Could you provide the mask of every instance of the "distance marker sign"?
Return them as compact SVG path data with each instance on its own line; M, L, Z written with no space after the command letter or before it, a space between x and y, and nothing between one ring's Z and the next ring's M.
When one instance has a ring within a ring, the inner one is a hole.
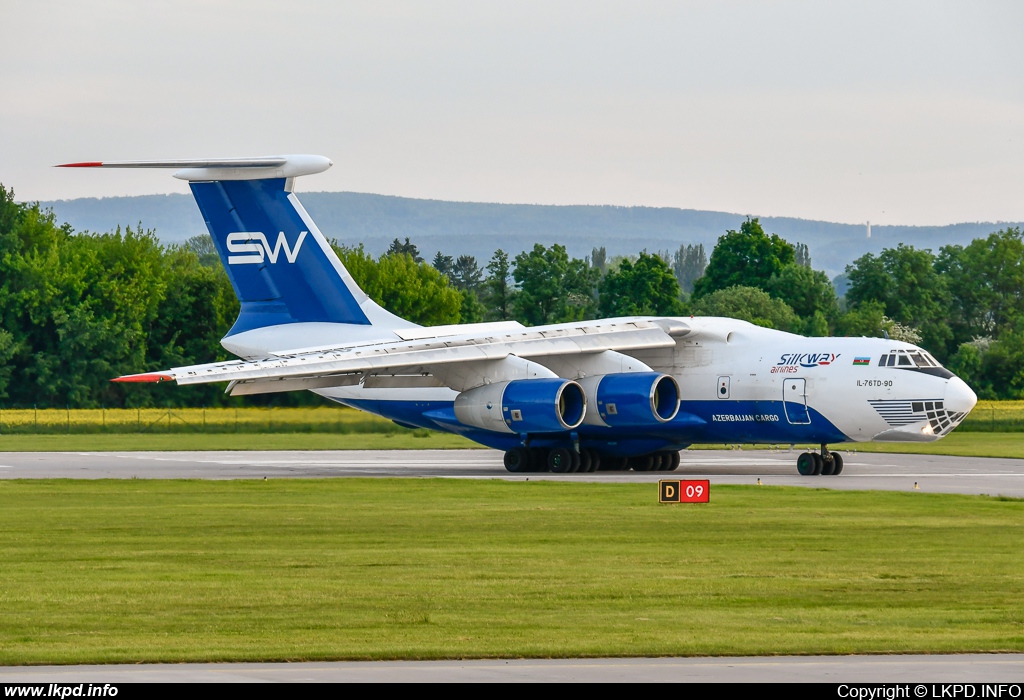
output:
M709 503L710 484L708 480L660 480L659 485L659 503Z

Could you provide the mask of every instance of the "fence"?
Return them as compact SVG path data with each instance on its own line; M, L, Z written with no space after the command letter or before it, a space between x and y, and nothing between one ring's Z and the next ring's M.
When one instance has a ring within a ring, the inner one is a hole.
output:
M1024 432L1024 401L981 401L956 430L963 432Z
M401 433L408 430L386 419L343 407L291 408L164 408L108 409L0 408L0 434L177 433Z
M179 433L284 433L387 434L402 433L408 430L386 419L344 407L288 408L151 408L129 409L21 408L0 407L0 434ZM1024 432L1024 401L982 401L956 430L963 432Z

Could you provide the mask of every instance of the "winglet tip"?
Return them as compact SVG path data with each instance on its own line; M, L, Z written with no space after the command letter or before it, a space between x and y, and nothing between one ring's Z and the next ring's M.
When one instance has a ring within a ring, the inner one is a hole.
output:
M92 161L90 162L79 162L62 164L58 164L52 167L65 168L72 168L95 167L102 167L104 162L96 161Z

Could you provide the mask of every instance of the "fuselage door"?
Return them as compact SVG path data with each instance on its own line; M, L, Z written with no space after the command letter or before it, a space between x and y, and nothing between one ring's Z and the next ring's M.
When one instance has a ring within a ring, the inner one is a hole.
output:
M785 413L789 424L807 424L811 423L806 400L806 380L802 378L788 378L783 381Z

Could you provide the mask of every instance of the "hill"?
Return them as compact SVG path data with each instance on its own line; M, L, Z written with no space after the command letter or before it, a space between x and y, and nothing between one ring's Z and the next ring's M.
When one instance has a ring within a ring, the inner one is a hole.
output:
M675 249L685 243L702 243L710 249L725 230L738 228L745 214L670 208L579 205L543 205L454 202L348 192L301 192L299 197L325 234L351 246L362 242L371 253L382 253L394 238L410 237L428 260L438 249L449 255L472 254L485 261L497 247L514 254L535 244L563 243L574 257L588 255L593 247L606 246L609 255ZM1022 223L962 223L943 226L873 226L871 238L867 239L865 226L783 217L760 217L765 230L809 246L814 266L834 276L858 256L902 243L937 250L941 245L966 242L1007 226L1018 226ZM59 220L68 222L77 230L108 231L119 225L142 223L144 227L154 229L164 243L178 242L207 231L201 216L190 195L177 194L48 201L40 204L53 209Z

